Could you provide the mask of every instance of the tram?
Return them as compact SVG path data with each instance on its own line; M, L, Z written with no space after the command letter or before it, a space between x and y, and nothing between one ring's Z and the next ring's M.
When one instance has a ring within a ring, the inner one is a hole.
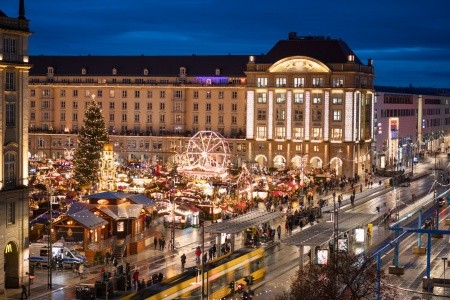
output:
M204 288L208 290L209 299L222 299L231 293L230 284L234 283L236 287L246 285L245 279L252 275L254 281L263 279L266 272L264 261L264 248L243 248L215 259L209 262L205 265L205 275ZM197 267L193 267L178 275L166 279L161 282L131 294L121 299L131 300L146 299L152 300L171 299L201 299L201 283L202 277Z

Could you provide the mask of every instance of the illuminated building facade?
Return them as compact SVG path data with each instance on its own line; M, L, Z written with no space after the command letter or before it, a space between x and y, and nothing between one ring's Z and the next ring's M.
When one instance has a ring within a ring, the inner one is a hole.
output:
M31 56L30 87L30 155L55 159L62 158L69 145L75 146L77 129L81 127L85 108L93 93L101 106L114 148L121 161L171 162L175 154L185 151L189 138L199 131L208 130L219 132L228 140L232 153L231 163L239 164L246 162L281 169L292 167L329 170L350 176L370 168L373 101L373 68L371 59L365 66L343 41L324 37L300 37L290 32L288 40L280 40L266 55L179 56Z
M374 121L375 125L374 140L374 167L378 169L409 170L414 162L414 158L422 154L437 152L447 153L450 148L450 94L448 90L425 88L410 88L376 87Z
M4 293L6 288L19 288L21 284L28 284L28 264L27 260L28 256L29 209L28 204L28 121L29 115L27 93L28 95L28 75L30 67L28 60L28 38L30 33L24 10L24 1L20 0L19 5L19 14L17 18L10 18L0 10L0 119L0 141L1 145L0 158L0 247L3 251L0 257L0 264L6 272L0 272L0 293Z

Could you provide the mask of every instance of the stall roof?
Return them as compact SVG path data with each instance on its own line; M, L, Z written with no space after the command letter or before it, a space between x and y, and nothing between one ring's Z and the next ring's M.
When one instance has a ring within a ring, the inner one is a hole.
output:
M84 211L79 211L69 215L69 217L70 217L80 224L84 226L89 229L94 229L99 227L103 225L107 225L108 223L109 222L97 216L92 212L88 210L82 210Z
M126 198L131 200L132 201L136 204L140 204L144 205L144 207L156 206L156 204L153 200L142 194L133 194L131 195L127 195Z
M284 215L284 213L279 211L275 212L253 211L248 213L229 220L224 221L219 223L215 223L209 226L205 227L205 232L216 234L222 233L231 234L241 232L245 230L250 227L258 225L275 219Z
M313 247L322 245L326 243L332 238L333 234L333 222L323 222L316 225L312 226L290 236L282 241L290 245L303 246L309 246ZM352 213L347 212L343 213L340 213L338 217L338 228L339 232L346 232L355 228L362 226L364 226L373 220L376 216L376 214L357 213Z
M125 198L130 195L125 193L119 192L112 192L108 191L106 192L102 192L83 196L84 198L93 199L106 199L110 200L115 199L121 199Z
M136 204L122 203L124 204L116 205L106 205L98 206L97 209L106 214L115 220L124 219L134 218L134 219L138 218L143 207L143 205L141 204Z

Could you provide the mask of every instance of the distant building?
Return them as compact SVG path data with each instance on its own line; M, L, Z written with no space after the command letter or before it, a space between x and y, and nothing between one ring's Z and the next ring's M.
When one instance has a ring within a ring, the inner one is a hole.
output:
M28 38L31 33L28 26L28 21L25 17L24 1L20 0L19 5L19 14L17 18L10 18L0 10L0 140L0 221L0 248L3 253L0 257L0 264L5 272L0 272L0 294L4 293L6 288L19 288L21 284L28 284L28 269L29 219L28 190L28 119L30 113L28 107L28 75L30 67L28 53Z
M217 131L226 138L232 151L231 163L239 165L245 161L263 167L322 169L352 176L370 169L373 122L373 68L371 59L365 66L343 41L326 37L302 37L290 32L288 39L280 41L265 55L167 56L31 56L32 69L30 73L30 151L33 156L57 159L63 157L68 145L73 145L78 130L82 124L85 108L93 93L102 108L115 152L122 161L146 161L152 163L164 163L173 161L175 154L185 152L189 137L202 130Z
M450 90L417 88L376 87L375 99L374 122L375 129L374 140L374 167L378 169L387 169L400 170L413 168L414 158L422 154L438 152L448 152L450 148Z

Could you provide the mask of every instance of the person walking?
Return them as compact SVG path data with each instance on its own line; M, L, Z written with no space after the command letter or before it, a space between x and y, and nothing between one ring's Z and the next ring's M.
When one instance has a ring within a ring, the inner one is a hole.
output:
M156 250L158 244L158 240L156 236L154 238L154 250Z
M79 267L78 271L80 278L80 280L83 279L84 270L84 266L82 262Z
M182 272L184 272L186 260L186 255L183 253L181 257L181 260Z
M27 289L26 285L22 284L21 286L22 290L21 297L20 299L27 299L28 297Z
M277 230L277 232L279 240L281 239L281 225L278 225Z
M200 246L197 246L195 253L196 259L196 263L199 264L200 262L201 251Z
M133 284L135 289L137 289L139 282L139 270L138 272L137 268L133 274Z

